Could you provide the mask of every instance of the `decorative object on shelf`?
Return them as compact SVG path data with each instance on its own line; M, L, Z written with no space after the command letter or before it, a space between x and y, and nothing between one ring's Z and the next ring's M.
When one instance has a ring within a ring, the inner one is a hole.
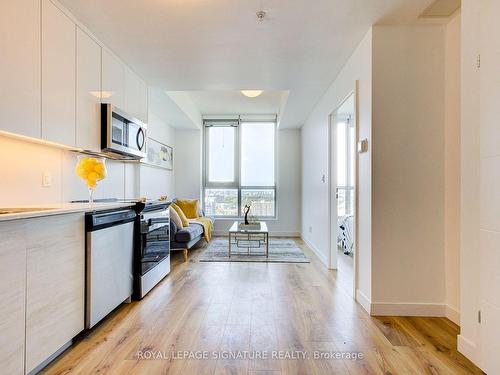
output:
M249 225L248 216L249 211L250 211L251 206L249 205L245 205L244 209L245 221L245 225Z
M250 215L249 214L251 207L251 205L245 205L243 210L244 214L244 222L238 223L238 227L242 230L259 230L261 226L260 221L257 220L254 216Z
M89 203L92 208L93 204L93 196L94 190L97 185L98 181L102 180L107 177L107 172L105 164L105 159L98 157L93 157L82 155L78 155L78 162L75 171L78 176L85 181L89 191Z
M168 170L173 170L173 147L166 145L151 138L148 138L147 147L147 157L142 161L150 165Z

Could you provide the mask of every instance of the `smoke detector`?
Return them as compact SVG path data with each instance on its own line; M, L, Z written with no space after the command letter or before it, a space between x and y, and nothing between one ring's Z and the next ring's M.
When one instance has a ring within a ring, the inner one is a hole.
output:
M256 15L259 22L262 22L264 19L266 15L266 12L262 10L260 10L256 12Z

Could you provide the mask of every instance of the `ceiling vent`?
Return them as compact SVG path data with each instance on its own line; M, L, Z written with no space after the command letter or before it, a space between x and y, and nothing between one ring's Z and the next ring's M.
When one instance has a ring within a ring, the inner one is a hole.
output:
M450 16L461 7L461 0L437 0L429 6L420 16L422 18L447 17Z

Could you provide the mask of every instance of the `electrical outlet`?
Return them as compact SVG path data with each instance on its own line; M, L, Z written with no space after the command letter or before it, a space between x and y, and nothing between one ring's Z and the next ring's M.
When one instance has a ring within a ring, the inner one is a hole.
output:
M312 233L312 228L313 230L312 226L309 226L308 230L309 228L309 233Z
M48 187L52 186L52 177L50 172L46 171L45 170L42 174L42 186L44 187Z

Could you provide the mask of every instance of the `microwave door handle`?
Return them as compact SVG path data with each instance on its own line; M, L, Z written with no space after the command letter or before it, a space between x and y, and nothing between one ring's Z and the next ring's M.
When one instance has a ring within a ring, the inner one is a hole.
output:
M139 129L136 136L136 141L138 149L142 151L143 148L145 143L145 134L143 129L141 128L139 128Z

